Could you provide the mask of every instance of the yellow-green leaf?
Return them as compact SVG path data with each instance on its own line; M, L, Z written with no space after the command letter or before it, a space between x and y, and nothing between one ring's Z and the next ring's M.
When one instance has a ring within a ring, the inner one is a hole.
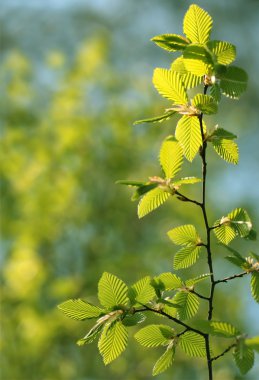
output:
M175 255L174 258L174 262L173 266L175 270L184 269L189 267L196 263L197 259L198 260L201 247L197 246L186 246L178 251Z
M164 141L161 147L159 158L160 159L160 163L167 179L173 178L179 171L181 167L183 160L183 152L182 148L179 143L173 136L168 136Z
M128 335L127 328L123 325L121 321L117 321L111 325L107 324L104 329L99 340L98 345L99 350L103 358L104 364L106 365L113 361L124 351L127 345Z
M153 78L153 83L158 92L164 97L169 99L176 103L176 104L180 104L185 105L188 101L187 94L180 75L176 72L167 69L161 68L155 68Z
M230 64L235 60L236 56L236 49L234 45L228 42L223 41L213 40L214 41L209 41L207 45L208 47L212 52L215 57L217 63L225 65L229 65Z
M175 351L175 347L173 346L168 346L167 350L164 352L162 356L158 359L153 368L152 375L155 376L162 373L163 372L169 368L172 364L174 359Z
M190 41L194 43L198 43L205 44L209 39L213 21L210 15L204 10L198 6L193 3L189 8L185 15L183 25L183 30L185 34Z
M128 289L125 283L120 279L114 275L106 272L104 272L98 284L98 297L100 302L104 307L111 308L115 306L122 305L126 305L129 300L127 295Z
M195 227L192 225L184 225L174 228L167 232L168 235L171 240L177 245L196 245L199 241L200 243L200 239Z
M138 206L138 217L141 218L157 208L161 205L169 198L171 194L158 187L154 189L145 194L141 199Z

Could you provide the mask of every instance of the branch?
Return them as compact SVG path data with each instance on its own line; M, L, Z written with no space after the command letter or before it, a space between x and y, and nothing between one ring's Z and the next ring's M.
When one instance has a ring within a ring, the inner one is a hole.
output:
M221 280L218 280L214 282L215 285L221 283L226 283L231 280L238 278L240 278L250 273L246 272L242 272L242 273L230 276L225 278Z
M220 354L219 355L212 358L211 359L210 361L212 362L212 361L216 360L221 357L223 356L228 352L234 347L236 346L236 343L234 343L231 345Z
M190 290L190 292L198 296L200 298L208 301L211 299L208 297L204 296L193 290Z
M174 193L180 197L178 199L182 201L193 203L201 207L202 207L202 203L199 202L195 200L189 198L182 194L178 191L174 191L176 192Z

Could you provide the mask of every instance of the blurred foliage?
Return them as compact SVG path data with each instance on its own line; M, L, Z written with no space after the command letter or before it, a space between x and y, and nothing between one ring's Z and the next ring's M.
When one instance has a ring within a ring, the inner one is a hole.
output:
M155 275L172 267L173 247L164 234L168 229L188 220L199 223L200 216L184 213L180 202L173 201L171 206L140 222L136 216L136 205L129 202L130 190L114 185L117 179L138 177L141 181L154 172L152 160L157 154L163 135L168 134L169 122L165 134L160 126L131 128L133 121L142 117L159 114L165 105L151 91L150 77L156 62L157 48L136 47L136 31L130 20L135 11L147 9L147 1L134 2L123 9L116 5L120 11L117 17L91 8L90 3L66 10L59 18L56 8L45 10L45 20L53 20L45 26L40 13L33 11L33 2L16 14L11 7L3 6L7 19L3 18L0 109L1 123L1 288L1 380L51 380L122 379L129 380L146 379L155 358L152 352L141 350L133 340L125 354L108 368L104 367L95 347L78 348L73 342L90 327L70 320L58 312L56 305L66 299L79 297L93 299L99 277L104 270L118 275L129 283L146 274ZM179 357L174 371L162 375L160 379L203 379L206 375L201 372L198 362ZM244 306L232 298L225 299L230 294L227 286L216 294L217 303L225 306L227 315L238 314L241 324L250 324L242 311ZM156 34L166 32L162 21L152 29L147 17L142 13L137 17L135 25L143 28L143 41ZM147 13L155 19L156 11L162 16L170 11L177 20L178 1L162 3L153 2L155 8ZM249 93L242 103L242 112L250 113L251 120L255 120L254 102L257 95ZM224 360L218 369L216 379L242 379L224 365ZM245 117L235 115L235 102L226 120L229 124L245 123ZM211 211L212 220L219 216L223 208L214 202ZM212 159L212 166L216 173L212 185L222 169L216 169ZM245 11L255 12L251 0ZM231 266L226 263L222 271L228 274ZM248 198L243 200L247 209L252 208ZM54 30L54 43L50 43L51 30ZM236 298L241 288L235 283ZM77 33L84 25L85 33ZM252 140L247 135L247 147ZM251 333L259 333L254 329L250 326ZM242 196L235 193L235 200ZM222 270L222 261L217 266Z

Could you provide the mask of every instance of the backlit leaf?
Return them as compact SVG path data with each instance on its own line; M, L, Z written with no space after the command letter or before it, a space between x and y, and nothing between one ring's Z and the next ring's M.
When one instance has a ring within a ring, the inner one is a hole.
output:
M223 94L231 98L238 99L242 93L246 90L247 86L248 78L247 73L242 69L238 67L233 66L229 66L226 71L220 78L220 86L222 90Z
M210 86L210 91L209 93L213 98L215 102L219 103L221 99L221 91L220 87L218 83L214 83L214 84Z
M192 101L192 105L203 113L208 115L217 113L218 108L217 105L217 104L212 96L208 95L200 94L196 94Z
M253 367L254 363L254 353L252 349L246 346L242 339L235 348L233 352L233 356L236 364L240 371L243 375L245 374Z
M127 297L128 288L124 282L114 275L106 272L104 272L98 284L98 297L100 302L104 307L111 308L118 305L126 305L128 302L128 295Z
M169 198L171 194L158 187L154 189L153 189L143 196L139 203L138 208L138 217L141 218L160 206L161 205Z
M80 346L91 343L98 337L101 332L103 328L103 324L99 324L97 323L84 337L77 341L77 345Z
M128 326L134 326L141 323L145 321L146 317L143 313L138 313L140 312L133 314L128 314L124 317L122 321L123 325Z
M207 274L203 274L191 279L186 280L185 282L186 286L190 287L191 286L195 285L200 282L203 281L208 278L212 276L211 275L210 273L205 273Z
M185 48L189 43L189 41L184 37L179 35L173 34L162 34L164 35L159 35L152 38L151 41L155 42L158 46L166 50L171 52L184 50Z
M141 304L145 304L150 301L155 297L155 291L154 289L151 285L151 279L148 275L138 281L129 288L129 290L128 295L130 299L132 304L140 303Z
M236 57L236 49L234 45L228 42L215 40L212 40L207 43L208 48L211 50L214 55L216 59L216 62L220 64L227 65L231 64L235 59Z
M235 229L231 226L229 222L228 223L228 224L225 223L221 225L218 224L220 224L220 220L217 220L214 224L214 226L219 226L213 229L213 230L218 240L222 243L227 245L236 237L236 233Z
M94 318L97 318L104 313L104 310L80 299L71 299L67 301L66 301L59 305L58 306L59 309L70 318L78 320L82 320Z
M174 228L167 232L168 235L171 240L177 245L196 245L199 241L200 243L200 239L195 227L192 225L184 225Z
M213 321L202 320L198 321L195 321L195 326L203 332L215 336L223 337L228 338L232 338L238 336L240 333L240 331L230 323L219 321Z
M199 306L199 300L198 296L190 292L186 291L180 291L174 296L173 301L173 302L178 304L180 307L178 310L178 316L180 320L190 319L191 318L197 313Z
M187 94L184 86L181 79L181 76L176 72L162 68L155 68L153 78L153 83L155 87L162 96L171 100L177 104L181 104L183 105L187 104L188 100Z
M212 74L214 65L213 58L211 54L208 49L207 49L202 45L196 44L190 44L185 50L183 54L183 62L185 67L187 71L194 75L199 76L208 75Z
M257 271L253 271L251 275L251 282L250 280L251 292L253 297L255 301L259 303L259 272Z
M184 18L183 25L183 30L185 34L190 41L194 43L198 43L205 44L209 39L213 21L210 15L204 10L198 6L194 4L192 4L187 11Z
M245 339L245 345L252 349L257 351L258 353L259 351L259 336L254 337Z
M181 167L183 160L183 152L181 147L177 140L172 136L168 136L164 141L161 147L160 153L159 157L160 163L167 179L173 178L179 171Z
M102 333L98 343L98 347L103 359L105 366L111 362L117 358L125 349L127 345L128 335L127 328L123 325L121 321L116 322L111 325L106 325Z
M195 177L185 177L173 182L173 186L176 187L183 186L181 185L193 184L198 183L202 181L202 179Z
M213 147L218 155L223 159L228 162L233 164L237 164L239 159L239 154L238 145L233 141L229 139L219 138L217 139L213 139L212 142Z
M167 350L164 352L162 356L158 359L153 368L152 375L155 376L163 372L169 368L172 364L174 359L175 352L175 348L174 346L172 347L168 346Z
M154 277L153 281L152 282L153 286L158 288L162 291L166 291L173 290L180 288L181 288L182 284L182 280L177 275L173 274L170 272L167 272L163 273L158 276Z
M176 111L166 111L163 115L157 116L150 118L139 120L134 122L133 125L136 125L144 123L148 123L161 122L170 119L173 115L177 113Z
M184 60L182 56L174 60L171 66L171 70L178 72L180 75L183 83L186 88L189 89L197 86L203 82L203 76L199 76L195 75L188 71L187 70L184 64Z
M205 341L203 337L200 335L196 333L191 331L187 331L187 332L181 335L180 338L179 345L187 355L194 357L205 357L206 355Z
M174 262L173 266L175 270L184 269L189 267L195 264L199 257L199 255L201 247L199 246L186 246L181 249L175 254L174 258Z
M145 327L138 331L135 335L136 340L142 345L146 347L154 347L161 346L166 344L171 340L174 335L174 330L170 327L166 325L158 325L152 324L154 325L149 325Z

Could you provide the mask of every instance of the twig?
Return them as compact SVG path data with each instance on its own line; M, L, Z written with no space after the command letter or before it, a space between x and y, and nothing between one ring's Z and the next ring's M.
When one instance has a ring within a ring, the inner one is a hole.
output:
M211 357L211 362L214 361L223 356L228 352L234 347L236 346L236 343L234 343L231 345L220 354L212 358Z
M250 273L248 272L242 272L242 273L230 276L220 280L214 281L214 283L215 285L221 283L226 283L231 280L238 278L240 278Z

